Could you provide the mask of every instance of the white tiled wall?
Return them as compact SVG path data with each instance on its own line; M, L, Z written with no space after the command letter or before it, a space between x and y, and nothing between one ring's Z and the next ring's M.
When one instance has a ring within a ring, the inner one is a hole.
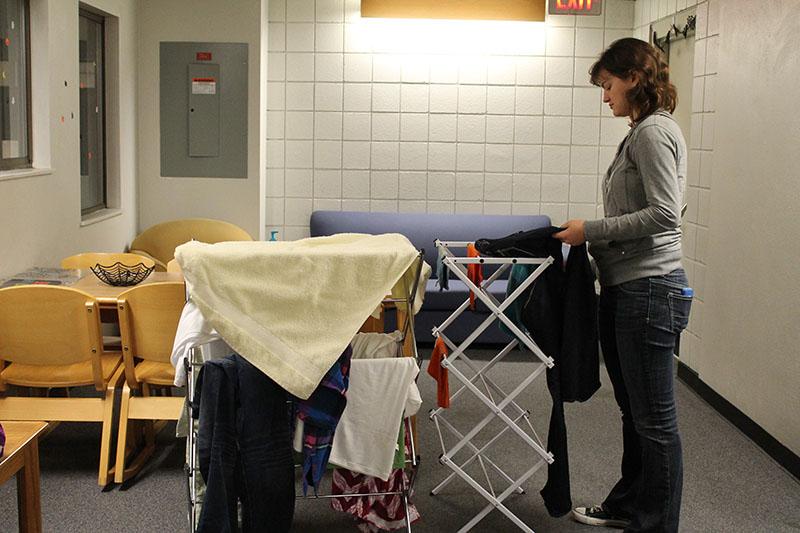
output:
M378 21L359 18L359 0L270 0L269 14L267 182L267 231L278 230L283 240L307 237L309 216L313 209L419 212L546 213L558 224L569 217L592 218L603 214L598 204L598 182L627 128L625 120L613 118L602 104L600 91L587 82L587 72L594 58L613 40L633 34L635 12L641 21L640 9L630 0L607 0L599 17L556 16L543 23L438 21Z
M691 146L689 152L689 170L687 178L687 213L683 226L684 239L683 243L684 265L695 294L689 327L682 337L681 359L691 367L702 353L703 325L710 203L712 199L711 178L714 154L713 147L715 116L714 96L716 92L717 66L719 39L719 0L636 0L634 13L635 27L634 36L647 40L649 24L687 8L695 5L697 18L695 40L694 79L692 94Z

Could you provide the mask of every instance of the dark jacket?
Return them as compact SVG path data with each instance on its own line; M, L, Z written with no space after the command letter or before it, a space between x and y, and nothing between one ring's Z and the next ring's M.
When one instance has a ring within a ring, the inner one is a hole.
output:
M551 236L562 228L550 227L513 234L500 239L476 241L476 247L482 255L513 257L551 257L555 260L520 298L525 304L519 314L522 324L542 351L554 359L554 366L547 371L547 385L553 401L548 436L548 449L554 456L554 462L548 466L548 480L541 492L549 513L554 516L564 515L571 510L572 504L570 495L567 438L563 402L584 401L591 397L599 387L599 355L597 325L597 299L594 286L594 276L589 263L585 245L570 248L568 259L564 263L561 242Z

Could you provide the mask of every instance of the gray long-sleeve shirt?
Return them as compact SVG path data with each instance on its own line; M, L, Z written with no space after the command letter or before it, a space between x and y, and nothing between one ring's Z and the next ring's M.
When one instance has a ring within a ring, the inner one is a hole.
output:
M681 237L680 220L685 188L686 164L686 145L680 128L668 112L660 110L647 117L632 128L620 145L616 156L605 175L603 186L605 218L585 222L585 238L590 241L589 250L597 263L601 285L610 286L645 277L666 274L681 266Z

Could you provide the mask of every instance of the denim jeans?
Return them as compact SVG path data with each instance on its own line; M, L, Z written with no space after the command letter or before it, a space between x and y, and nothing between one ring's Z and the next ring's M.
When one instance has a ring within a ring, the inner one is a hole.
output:
M286 391L239 355L206 362L201 371L196 392L195 404L199 404L198 452L200 472L207 485L204 502L196 532L224 533L239 531L237 505L237 500L241 501L241 528L243 532L285 533L291 529L295 501L294 474L289 414Z
M606 366L622 416L623 428L622 476L602 504L607 512L632 520L626 531L649 532L678 532L683 470L681 439L678 430L673 378L673 355L678 335L687 326L692 297L681 294L688 283L683 269L677 269L669 274L638 279L602 289L599 306L600 341Z

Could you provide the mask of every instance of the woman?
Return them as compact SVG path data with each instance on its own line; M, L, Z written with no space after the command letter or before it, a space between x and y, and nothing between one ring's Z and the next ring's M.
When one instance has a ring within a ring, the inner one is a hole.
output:
M669 80L668 67L654 48L646 42L629 37L612 43L590 70L591 82L603 88L603 100L616 116L628 116L631 126L603 180L604 219L595 220L569 220L555 237L572 246L590 241L589 249L597 264L601 289L599 312L600 341L606 366L622 416L623 428L622 476L601 505L575 508L572 516L579 522L595 525L625 527L627 531L677 532L678 528L682 485L682 456L673 387L673 354L678 335L687 325L692 293L681 265L681 238L680 221L686 173L686 145L680 129L670 114L676 106L676 90Z

